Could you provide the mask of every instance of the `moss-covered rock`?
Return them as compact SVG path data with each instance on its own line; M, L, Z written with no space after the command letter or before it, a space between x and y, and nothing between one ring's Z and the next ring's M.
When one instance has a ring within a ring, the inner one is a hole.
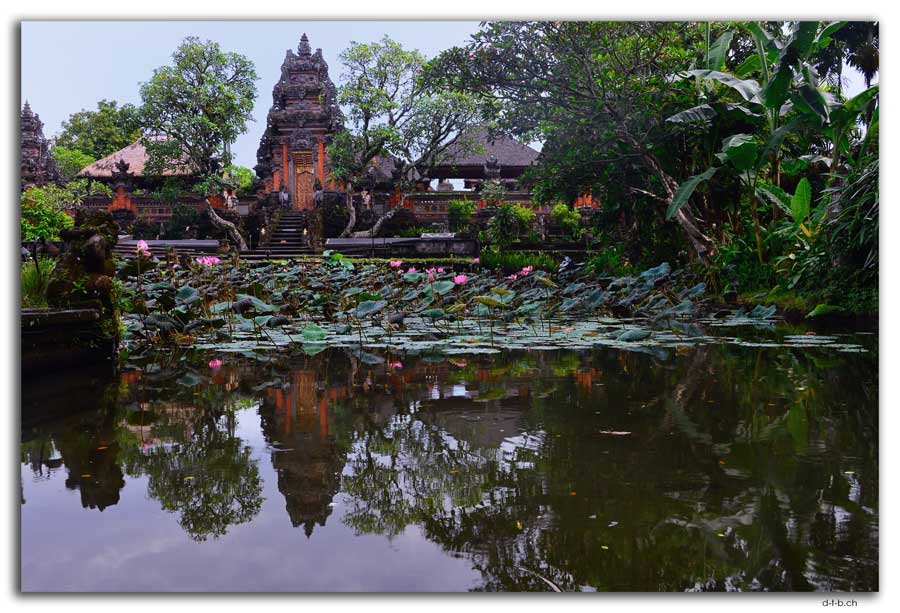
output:
M48 306L52 308L69 308L73 307L94 308L99 311L102 330L108 330L111 336L117 336L118 326L114 278L116 273L111 251L117 242L118 226L107 211L83 211L78 211L73 228L61 231L64 246L60 261L54 270L48 283L47 298Z

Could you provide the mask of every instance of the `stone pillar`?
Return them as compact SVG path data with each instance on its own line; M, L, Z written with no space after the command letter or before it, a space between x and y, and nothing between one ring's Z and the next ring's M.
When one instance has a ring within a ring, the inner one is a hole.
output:
M325 144L323 140L318 140L318 149L317 172L319 183L324 189L325 183L324 171L325 153Z

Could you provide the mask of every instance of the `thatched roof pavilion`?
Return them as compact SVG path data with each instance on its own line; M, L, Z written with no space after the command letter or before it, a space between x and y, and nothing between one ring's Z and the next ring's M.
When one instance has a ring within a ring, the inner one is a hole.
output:
M111 180L116 170L116 164L122 160L128 164L128 172L137 179L145 178L145 170L148 159L148 153L141 141L137 141L87 166L78 173L79 177L89 177L93 179L106 180ZM193 173L186 167L181 167L174 169L165 169L162 173L162 177L181 176L189 176Z

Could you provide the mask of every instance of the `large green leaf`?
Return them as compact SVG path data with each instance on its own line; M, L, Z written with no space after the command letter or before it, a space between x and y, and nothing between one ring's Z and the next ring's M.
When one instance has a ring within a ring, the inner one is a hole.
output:
M760 70L761 66L760 58L758 54L755 53L748 56L735 70L735 75L741 78L745 77L755 72Z
M742 80L731 74L719 71L709 70L690 70L681 74L687 77L696 77L702 80L713 80L721 83L733 89L747 101L756 101L760 91L760 86L755 80Z
M455 282L447 280L442 280L444 281L439 281L432 284L433 290L436 293L441 295L445 294L451 290L455 287Z
M309 323L301 332L302 336L305 341L322 341L327 335L327 331L321 327L314 323Z
M421 312L421 316L424 318L430 319L433 321L446 317L446 313L444 309L438 308L434 308L432 309L428 309Z
M772 109L780 109L788 98L789 89L793 76L793 71L792 62L783 62L779 59L779 63L764 90L764 103L767 108Z
M818 79L813 69L808 66L804 66L801 72L803 78L799 84L797 90L797 95L792 96L792 100L799 109L808 115L816 117L821 124L825 124L829 122L829 117L830 111L826 100L823 93L818 87Z
M782 210L785 214L792 215L790 206L791 202L791 196L778 186L768 183L762 182L756 186L756 194L758 199L763 202L768 202Z
M277 311L278 308L270 304L264 302L255 296L246 294L237 294L236 301L249 300L252 304L255 310L260 313L269 313Z
M819 24L819 21L801 21L795 23L793 27L791 37L788 44L796 47L797 52L799 57L803 59L807 58L814 47Z
M793 219L796 224L800 224L808 217L811 203L812 191L810 183L807 178L803 177L799 182L794 195L791 200L791 214Z
M879 92L879 85L875 84L852 98L845 103L844 106L848 111L858 113L863 112L870 102Z
M724 138L722 151L735 168L741 172L745 172L755 167L757 159L758 145L754 137L747 134L737 134Z
M698 185L703 182L709 180L717 171L717 167L711 167L702 173L693 176L681 183L675 193L666 215L667 219L673 218L678 211L686 204Z
M360 303L355 310L355 316L358 318L363 318L377 313L384 309L387 304L387 302L383 300L374 301L368 300Z
M791 35L786 44L780 50L777 64L774 72L764 91L764 101L766 106L771 109L780 109L788 97L795 70L799 61L808 56L813 44L818 26L818 22L795 22L792 28Z
M706 123L717 115L716 111L708 104L703 104L685 110L668 117L665 121L673 123Z
M734 36L734 31L728 30L719 37L709 49L709 65L706 67L712 70L722 70L725 66L728 51Z
M746 25L748 29L754 37L757 40L761 43L764 49L767 49L773 45L774 39L768 32L766 32L760 24L756 22L750 22Z
M815 49L813 50L820 51L829 45L833 34L842 28L847 24L847 21L835 21L826 25L824 29L815 37Z
M762 159L767 159L772 155L778 152L780 149L785 137L795 128L798 122L795 120L784 125L775 130L769 137L763 149L761 156Z
M481 296L477 296L473 299L477 302L487 307L494 308L506 308L508 305L492 297L483 295Z
M182 286L176 293L176 303L180 305L188 305L200 299L199 293L195 288L188 286Z

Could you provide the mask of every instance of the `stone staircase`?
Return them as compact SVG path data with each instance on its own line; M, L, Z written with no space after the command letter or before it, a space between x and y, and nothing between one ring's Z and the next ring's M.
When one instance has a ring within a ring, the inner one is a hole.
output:
M309 246L307 235L304 234L304 230L307 226L306 211L286 211L281 216L271 233L268 244L249 252L241 254L242 259L252 260L273 259L287 259L297 257L315 255L315 251Z

